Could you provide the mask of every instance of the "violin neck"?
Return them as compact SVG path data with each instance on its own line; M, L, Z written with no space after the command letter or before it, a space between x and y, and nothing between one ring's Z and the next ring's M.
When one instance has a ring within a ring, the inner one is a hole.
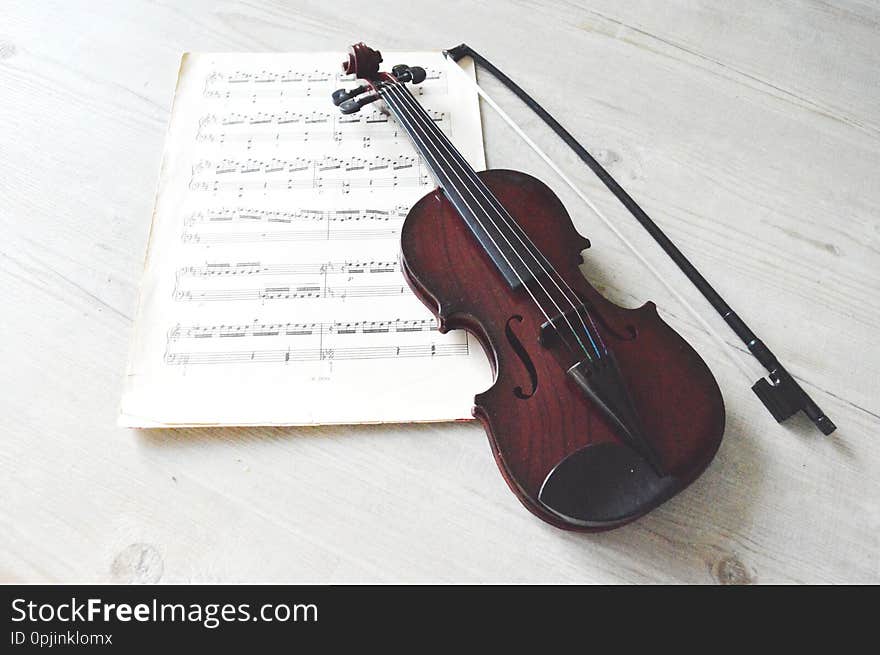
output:
M483 182L470 164L405 86L397 83L384 83L376 88L403 130L407 133L437 183L511 288L518 289L535 276L525 263L529 255L521 251L526 247L521 236L498 200Z

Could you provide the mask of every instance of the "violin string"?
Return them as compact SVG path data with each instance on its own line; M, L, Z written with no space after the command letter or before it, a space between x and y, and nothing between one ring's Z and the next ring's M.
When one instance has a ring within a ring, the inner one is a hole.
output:
M585 322L579 308L557 282L553 275L559 278L576 300L580 300L561 274L555 269L504 207L479 178L470 166L442 132L430 122L435 138L458 164L458 168L463 171L480 193L487 201L498 217L516 238L551 281L565 300L574 310L598 358L602 355L596 343L597 339L607 355L607 347L588 308L580 302L592 325L596 336L595 341ZM414 110L421 113L423 125L429 125L430 118L404 85L398 84L390 85L396 88ZM557 308L560 309L549 292L541 285L544 292ZM485 208L469 187L469 191L484 212ZM495 228L504 235L491 216L487 216ZM531 274L533 273L521 256L517 253ZM509 239L505 236L507 243L516 251ZM576 333L573 325L569 322L569 327ZM457 173L460 181L464 182Z
M559 328L551 319L548 313L518 271L513 266L509 258L499 246L498 243L492 235L485 227L479 216L470 205L465 197L460 194L461 198L465 205L472 214L477 223L484 231L494 246L502 256L507 264L509 266L528 293L532 300L539 309L550 325L559 333ZM441 167L438 158L425 147L427 144L419 135L416 131L414 126L404 115L403 107L391 102L391 96L388 94L382 97L396 112L399 119L407 126L411 128L411 133L413 137L422 147L427 158L432 159L436 165L435 169L438 175L444 175L448 181L450 186L452 186L452 179L448 172ZM586 348L566 316L566 320L581 349L588 358L592 359L589 352ZM557 310L562 314L561 310L552 298L538 281L544 292L555 306ZM562 340L574 355L574 350L568 340L563 338ZM520 259L530 274L532 272L525 263L520 255ZM503 233L497 232L503 237ZM515 254L519 255L515 250Z
M488 218L497 232L505 241L537 284L565 321L587 358L591 360L592 358L589 351L585 346L574 326L553 297L537 277L519 252L513 246L510 240L498 226L492 218L487 212L485 217ZM509 259L492 236L488 231L482 221L479 220L479 216L472 208L463 194L459 190L458 194L474 217L477 222L491 240L496 248L516 275L520 282L527 290L532 299L542 312L550 325L561 335L559 328L550 318L548 314L529 288L527 283L513 267ZM455 174L459 181L468 192L481 210L486 211L477 197L451 165L443 153L438 150L436 152L442 157L449 170L440 169L439 164L439 160L434 154L433 159L438 165L437 174L444 173L449 181L451 188L456 189L452 184L452 178L447 171L450 170ZM416 122L417 114L408 112L402 105L397 105L390 103L392 107L398 110L398 117L408 126L412 128L416 127ZM413 131L413 136L421 143L423 147L428 145L426 140L420 137ZM592 343L598 357L600 354L587 330L587 335ZM389 85L389 87L393 86L397 89L404 87L398 85ZM424 129L423 134L427 139L428 131ZM405 111L410 118L405 117L401 111ZM425 148L426 155L430 152ZM390 97L385 97L387 102ZM425 124L422 125L423 129Z
M396 110L397 117L407 126L411 128L410 132L413 138L421 145L426 157L433 159L436 164L435 169L438 175L445 175L451 187L452 179L448 172L439 165L439 159L431 154L426 142L417 132L414 124L407 117L403 112L410 113L401 105L396 103L396 96L387 90L391 85L376 88L388 105ZM497 249L548 322L559 333L559 328L551 319L548 313L518 271L513 266L509 258L499 246L492 234L487 229L462 194L462 200L473 215L479 226L487 234L493 245ZM546 290L538 279L534 278L545 294L551 301L562 316L568 325L585 355L592 361L592 357L580 338L575 328L550 294ZM518 252L513 247L508 238L495 226L496 230L505 240L530 274L534 274ZM563 342L573 351L567 339L563 338ZM438 152L445 162L445 157ZM476 201L476 196L470 192Z
M676 289L668 276L662 274L645 256L598 207L520 127L456 62L450 62L449 68L456 70L460 76L508 125L562 180L590 209L623 244L647 269L664 288L668 291L715 342L733 365L751 385L754 376L740 358L734 356L733 352L735 348L722 337L696 308Z
M606 355L608 354L608 349L592 315L586 305L565 279L552 265L515 219L478 177L473 169L442 131L435 128L435 132L448 152L457 159L460 166L472 180L476 187L487 200L501 220L507 225L537 263L548 276L565 299L574 309L598 356L601 356L577 306L568 296L568 292L580 303L592 326L594 332ZM425 119L431 120L424 109L409 92L407 88L401 85L402 92L421 113ZM561 281L568 291L564 291L556 281L554 275ZM529 243L524 243L523 238Z
M515 220L479 178L461 154L441 131L431 124L434 133L439 136L439 141L457 162L459 166L471 180L498 216L516 237L550 280L565 300L574 310L598 357L602 356L596 344L597 339L607 356L607 347L589 310L562 276L550 263ZM558 278L580 304L593 327L596 337L595 341L583 318L578 306L559 285L554 276ZM402 93L423 116L423 121L431 119L404 85L398 85Z
M510 239L487 212L485 217L489 219L493 226L505 241L510 248L523 264L528 272L539 286L546 297L554 306L564 320L573 335L578 342L588 359L592 359L589 350L585 347L583 342L578 333L578 331L569 319L567 313L563 311L553 296L535 275L535 273L523 257L521 253L517 251ZM577 306L573 304L567 296L560 289L558 284L556 284L557 289L562 293L564 298L572 307L575 311L581 324L584 329L584 333L588 338L597 358L601 358L602 354L597 347L595 341L586 326L581 316ZM477 204L480 209L485 212L485 208L480 200L476 195L473 190L462 178L456 171L454 167L450 166L450 168L455 174L459 181L468 192ZM560 328L552 321L548 322L561 336ZM532 252L529 252L545 273L547 272ZM424 127L429 124L423 121L431 119L425 113L422 119ZM450 164L449 160L444 156L442 152L437 150L448 166ZM503 216L499 216L509 230L510 226L505 220ZM418 103L410 97L411 101L410 105L418 106ZM406 88L399 85L396 88L401 90L402 95ZM423 132L428 139L430 130L427 129ZM455 162L459 164L459 168L467 173L465 167L461 166L460 162ZM418 116L414 110L413 115L413 123ZM459 189L458 194L465 200L464 196ZM535 303L541 305L534 297ZM484 192L481 194L486 198L486 193ZM548 275L549 278L555 283L551 276ZM485 231L485 226L480 225ZM521 244L523 239L519 238Z

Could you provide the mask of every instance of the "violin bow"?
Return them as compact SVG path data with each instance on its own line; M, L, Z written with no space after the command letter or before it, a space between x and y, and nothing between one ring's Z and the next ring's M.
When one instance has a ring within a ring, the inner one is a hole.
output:
M768 372L767 377L758 378L751 388L779 424L801 410L827 436L836 430L835 425L784 367L769 348L756 335L662 230L608 172L565 128L522 88L484 57L465 44L443 51L444 56L455 63L468 55L477 64L487 70L541 118L595 174L651 236L744 343L752 354ZM452 66L523 140L534 152L539 155L651 272L717 342L736 367L751 381L751 374L741 361L733 356L728 345L703 317L647 260L641 253L600 210L485 92L485 91L456 64Z

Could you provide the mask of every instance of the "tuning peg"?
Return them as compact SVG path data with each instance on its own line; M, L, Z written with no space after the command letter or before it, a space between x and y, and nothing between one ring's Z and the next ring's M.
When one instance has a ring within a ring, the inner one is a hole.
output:
M365 96L359 99L353 98L344 101L339 104L340 111L344 114L351 114L359 111L362 107L379 99L379 94L371 94L373 95Z
M399 82L405 83L410 82L417 85L426 79L426 71L421 67L411 67L403 65L397 65L392 68L392 72Z
M339 89L333 92L331 97L335 105L339 106L344 102L368 90L370 86L362 85L351 90Z

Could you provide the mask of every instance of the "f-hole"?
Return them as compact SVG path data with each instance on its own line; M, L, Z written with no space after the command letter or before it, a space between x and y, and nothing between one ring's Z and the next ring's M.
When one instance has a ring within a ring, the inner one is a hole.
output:
M520 340L514 332L511 325L512 321L522 322L522 316L514 315L509 318L505 326L505 334L509 343L521 361L529 376L531 385L531 389L528 393L524 392L522 386L518 386L514 388L514 395L520 399L527 399L533 396L537 388L538 381L536 368L527 351Z

